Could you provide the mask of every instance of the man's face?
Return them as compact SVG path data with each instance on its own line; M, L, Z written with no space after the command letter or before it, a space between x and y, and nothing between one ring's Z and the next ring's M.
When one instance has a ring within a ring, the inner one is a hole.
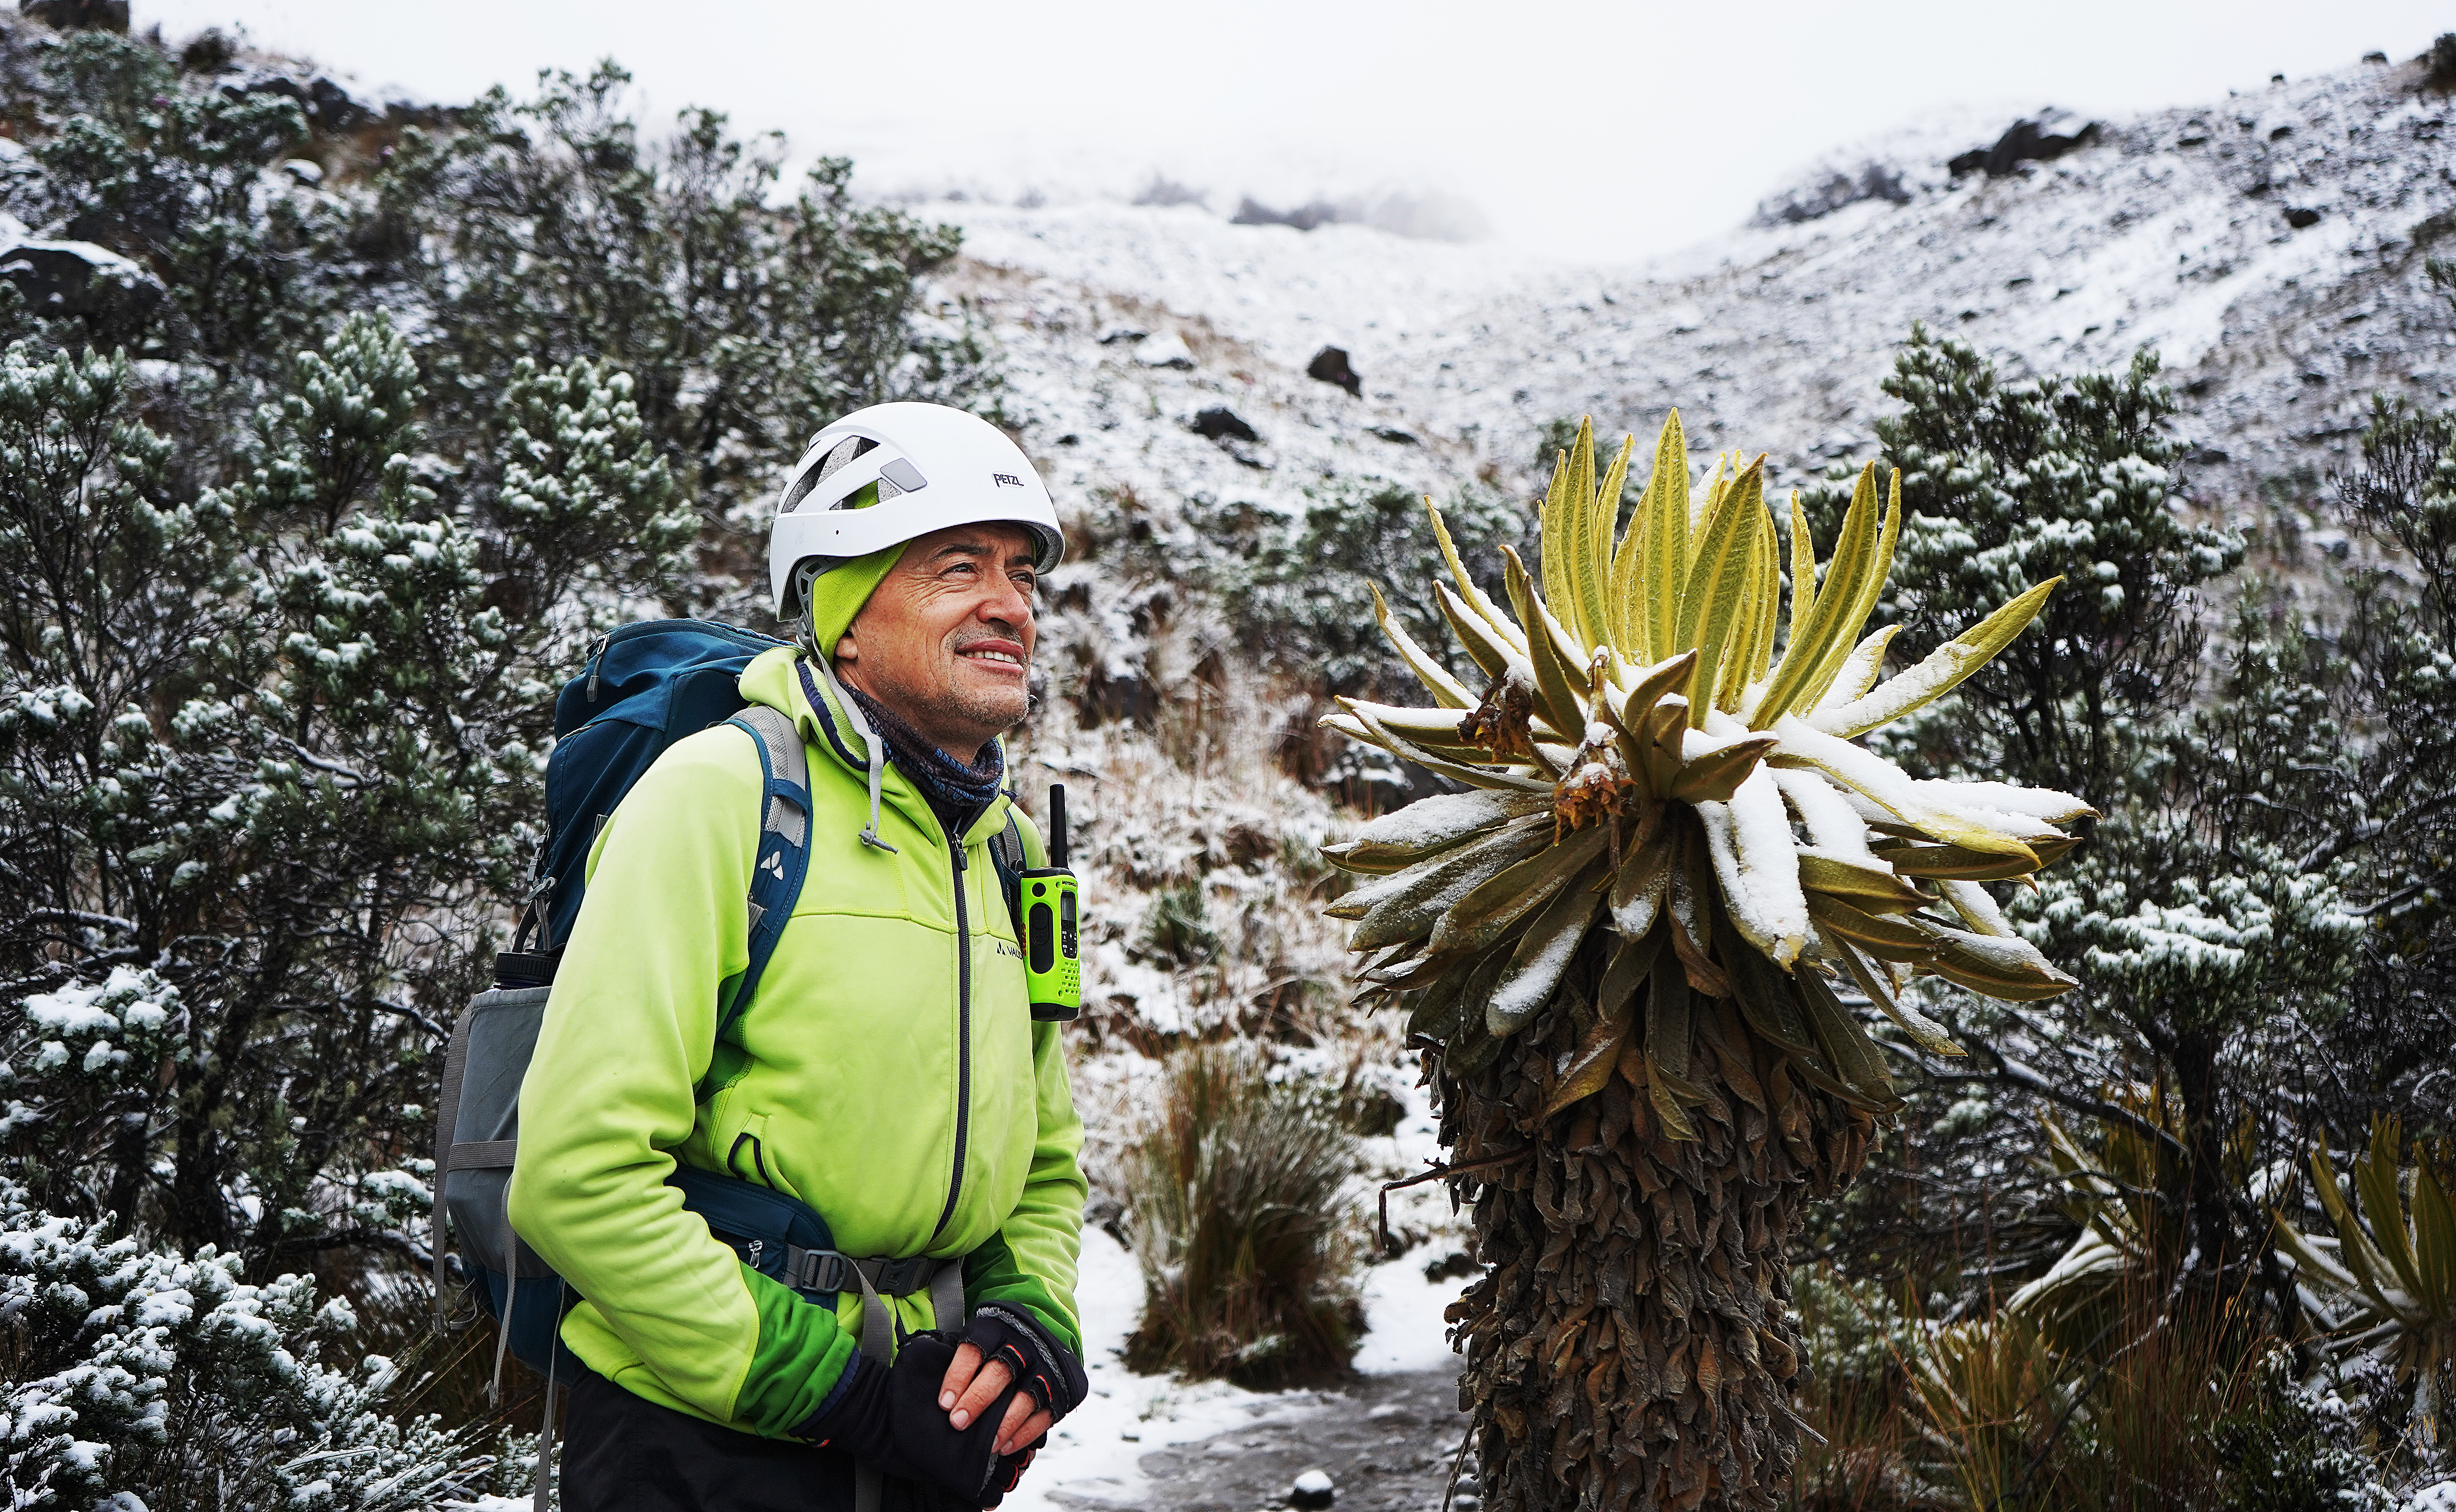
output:
M891 709L952 757L970 763L985 744L1021 721L1028 705L1028 668L1035 640L1034 537L1018 524L956 525L913 540L834 647L836 667L843 680Z

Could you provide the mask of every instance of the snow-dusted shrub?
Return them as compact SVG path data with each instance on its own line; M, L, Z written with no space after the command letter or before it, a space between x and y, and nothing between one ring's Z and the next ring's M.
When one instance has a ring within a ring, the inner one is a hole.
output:
M375 1512L430 1506L442 1497L474 1495L477 1478L492 1461L433 1418L397 1419L385 1400L396 1371L379 1357L343 1371L318 1361L357 1325L342 1301L319 1301L312 1279L289 1275L259 1286L244 1283L237 1257L202 1249L188 1257L109 1236L103 1225L40 1212L17 1184L0 1178L0 1357L8 1366L0 1396L0 1487L13 1507L166 1512L185 1506Z

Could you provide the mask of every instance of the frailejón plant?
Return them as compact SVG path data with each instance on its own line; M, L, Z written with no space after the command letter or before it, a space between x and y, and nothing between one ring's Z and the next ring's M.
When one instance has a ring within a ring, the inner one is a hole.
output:
M1338 901L1371 991L1396 998L1431 1049L1451 1168L1482 1188L1473 1212L1484 1274L1456 1305L1491 1509L1770 1506L1795 1458L1799 1429L1788 1397L1801 1368L1784 1251L1801 1200L1839 1190L1858 1170L1876 1118L1898 1107L1880 1049L1843 1000L1862 996L1926 1051L1960 1052L1903 989L1925 973L2003 999L2043 999L2076 985L2014 930L1983 884L2027 877L2075 844L2057 825L2092 813L2079 798L2000 783L1916 781L1853 739L1942 696L2021 633L2057 583L2037 584L1895 678L1881 677L1889 628L1862 638L1903 522L1898 476L1887 500L1867 467L1822 573L1795 500L1786 562L1764 492L1764 461L1719 458L1694 490L1675 413L1626 535L1612 537L1634 439L1599 480L1589 425L1561 458L1542 510L1541 582L1504 547L1506 609L1477 589L1433 512L1454 582L1435 586L1443 616L1485 683L1474 691L1383 613L1382 626L1434 700L1427 709L1348 701L1328 723L1467 787L1388 814L1325 853L1366 881Z

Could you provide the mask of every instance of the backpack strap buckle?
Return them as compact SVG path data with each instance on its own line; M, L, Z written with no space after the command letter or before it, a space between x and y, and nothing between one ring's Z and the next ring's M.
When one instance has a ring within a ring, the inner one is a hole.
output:
M884 1295L904 1297L927 1290L939 1262L926 1257L911 1257L884 1261L879 1267L874 1283L876 1290Z

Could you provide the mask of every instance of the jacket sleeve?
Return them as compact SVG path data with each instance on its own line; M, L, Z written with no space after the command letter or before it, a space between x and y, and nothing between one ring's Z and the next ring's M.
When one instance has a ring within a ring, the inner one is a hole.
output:
M1084 1129L1074 1104L1059 1024L1035 1022L1032 1030L1037 1116L1035 1145L1022 1195L998 1232L966 1257L966 1292L970 1306L996 1300L1025 1308L1056 1340L1080 1359L1083 1348L1074 1293L1087 1184L1079 1166ZM1029 866L1046 866L1047 849L1037 829L1017 813Z
M858 1346L829 1312L740 1263L665 1181L695 1119L694 1089L710 1066L719 988L747 966L747 889L756 852L761 783L756 751L747 733L724 725L677 743L637 783L602 831L589 862L588 889L559 971L521 1096L519 1151L508 1197L512 1225L596 1311L673 1395L713 1419L772 1437L804 1422L819 1408Z

